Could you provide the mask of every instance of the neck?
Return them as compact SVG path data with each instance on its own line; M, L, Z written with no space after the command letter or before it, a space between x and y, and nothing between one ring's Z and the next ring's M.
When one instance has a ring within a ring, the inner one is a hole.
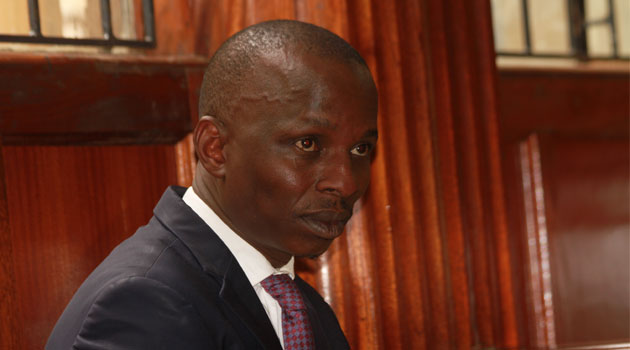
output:
M201 165L198 165L192 186L194 191L204 203L210 207L225 224L233 231L257 250L267 259L274 268L280 268L288 263L292 256L281 252L270 249L264 245L259 244L254 238L240 231L233 223L223 209L220 198L221 198L219 185L215 179L210 178L211 175L206 172Z

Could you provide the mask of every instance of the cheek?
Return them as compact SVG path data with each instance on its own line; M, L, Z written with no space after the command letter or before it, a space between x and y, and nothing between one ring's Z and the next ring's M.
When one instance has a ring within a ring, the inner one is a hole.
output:
M301 167L292 160L265 161L257 173L253 178L256 183L254 184L256 201L261 206L265 207L267 212L278 212L280 208L291 209L302 199L310 186L311 174L303 167Z
M370 179L371 169L371 164L370 159L366 157L367 158L362 158L356 161L353 165L354 176L358 183L364 184L365 183L369 183Z
M359 194L359 197L363 195L367 190L370 182L371 172L370 161L365 161L367 162L362 162L355 167L354 172L354 177L356 180L357 185Z

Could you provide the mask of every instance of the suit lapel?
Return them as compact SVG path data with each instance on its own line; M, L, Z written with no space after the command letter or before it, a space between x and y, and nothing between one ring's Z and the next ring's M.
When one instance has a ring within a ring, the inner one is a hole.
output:
M222 288L220 291L220 296L240 318L246 325L249 329L267 349L281 349L281 344L271 323L259 299L247 278L235 259L232 259L225 274Z
M310 299L305 291L303 286L301 285L302 283L307 284L298 276L296 276L296 282L302 293L305 304L311 325L312 330L315 341L315 349L331 349L326 333L316 310Z
M188 248L208 275L213 279L221 281L220 297L246 326L249 331L253 334L264 349L281 350L281 344L265 311L248 279L229 250L220 239L191 208L183 202L182 197L186 189L181 187L171 186L167 190L154 210L155 217L183 242Z

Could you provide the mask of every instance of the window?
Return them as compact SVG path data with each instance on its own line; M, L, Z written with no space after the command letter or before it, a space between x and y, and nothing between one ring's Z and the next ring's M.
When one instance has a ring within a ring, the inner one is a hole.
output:
M92 46L98 46L111 48L115 46L126 47L155 47L153 0L10 0L0 2L0 42L39 44ZM21 48L18 44L2 44L2 48Z
M630 1L626 0L492 0L494 36L496 50L498 57L513 56L519 57L570 58L583 61L595 59L630 59Z

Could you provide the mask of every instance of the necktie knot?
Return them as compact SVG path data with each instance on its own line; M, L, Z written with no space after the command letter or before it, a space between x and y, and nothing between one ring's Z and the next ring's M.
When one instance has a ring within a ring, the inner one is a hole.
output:
M305 310L306 308L299 290L298 289L296 283L286 274L281 274L279 275L271 275L261 282L261 284L265 290L279 303L282 309L286 311L293 310Z

